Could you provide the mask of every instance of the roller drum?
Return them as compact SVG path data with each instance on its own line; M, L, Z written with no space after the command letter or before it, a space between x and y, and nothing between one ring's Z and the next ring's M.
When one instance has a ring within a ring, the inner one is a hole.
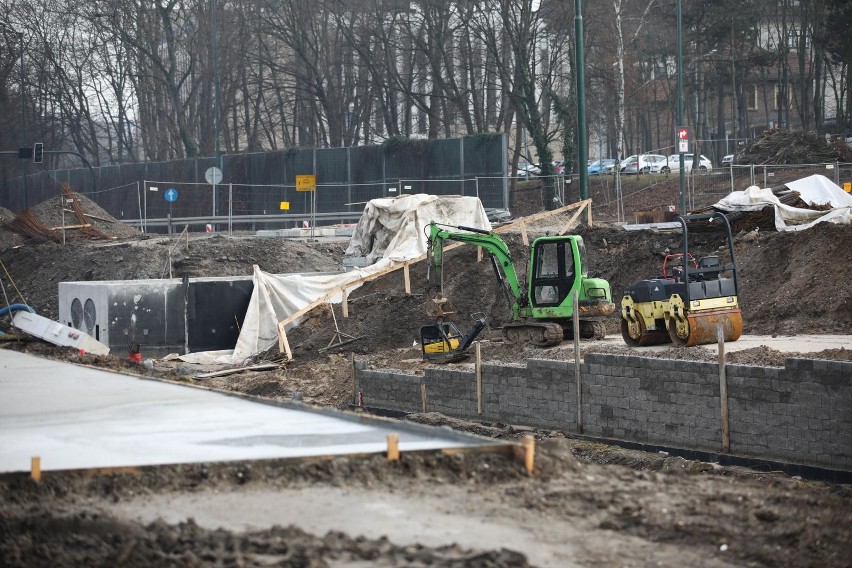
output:
M696 345L716 343L718 341L717 328L721 324L724 341L736 341L742 334L743 321L740 308L729 309L687 314L687 323L688 330L686 334L679 333L674 318L670 319L668 328L671 341L677 346L690 347Z

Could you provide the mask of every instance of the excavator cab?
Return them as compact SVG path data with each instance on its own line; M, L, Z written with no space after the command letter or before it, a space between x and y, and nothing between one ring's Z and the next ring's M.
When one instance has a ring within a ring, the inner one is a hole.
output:
M573 245L573 241L564 239L560 240L547 240L539 239L534 244L532 256L533 260L533 271L531 277L531 288L530 301L533 307L555 307L563 303L569 295L575 283L576 278Z

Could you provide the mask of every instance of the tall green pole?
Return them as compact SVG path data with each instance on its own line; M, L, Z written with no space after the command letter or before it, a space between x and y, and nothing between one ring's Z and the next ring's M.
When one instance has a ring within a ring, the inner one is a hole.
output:
M20 69L20 93L21 115L21 138L22 142L19 146L23 147L27 142L26 115L26 103L24 85L25 74L24 67L24 55L23 32L18 32L19 39ZM22 162L23 172L24 209L28 209L28 161L25 160Z
M580 200L588 199L588 142L586 132L585 86L584 38L582 8L582 0L575 0L575 56L577 99L577 127L579 179L580 185Z
M683 92L683 81L682 77L683 71L682 25L681 0L677 0L676 10L677 24L677 100L678 105L677 118L677 127L683 126L684 105ZM685 194L685 171L684 154L679 152L679 180L680 202L680 210L681 214L686 213ZM675 142L677 145L677 138Z
M221 126L220 107L220 90L218 60L217 32L216 15L216 0L210 0L211 12L211 27L212 49L213 68L214 78L214 122L215 138L214 142L215 148L215 167L222 171L222 161L220 150L220 130ZM216 216L221 208L220 197L221 197L220 186L214 182L213 186L214 196L214 204L213 215ZM224 172L221 173L224 181Z

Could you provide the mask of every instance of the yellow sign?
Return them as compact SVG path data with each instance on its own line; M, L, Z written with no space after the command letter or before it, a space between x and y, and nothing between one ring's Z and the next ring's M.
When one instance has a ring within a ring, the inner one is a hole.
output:
M316 186L316 175L296 175L296 191L314 191Z
M852 192L852 182L844 182L843 187L844 191L848 192L846 193Z
M286 201L281 201L280 204L280 210L289 210L290 208L290 203Z

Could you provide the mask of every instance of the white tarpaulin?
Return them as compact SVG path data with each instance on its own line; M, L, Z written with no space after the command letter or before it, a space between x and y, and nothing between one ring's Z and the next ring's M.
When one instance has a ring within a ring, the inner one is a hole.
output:
M346 255L366 257L369 263L381 258L400 262L426 253L428 241L425 231L431 221L452 225L460 225L487 230L491 230L491 225L480 200L476 197L442 196L418 194L392 198L374 199L367 204L346 251Z
M348 283L385 270L400 262L426 254L428 240L425 235L426 228L431 221L452 225L460 225L489 230L491 226L480 200L473 197L456 197L420 195L372 200L367 204L346 253L380 258L379 262L358 270L337 274L307 275L276 275L264 272L255 265L253 277L254 288L235 350L198 353L181 356L181 360L191 363L206 363L241 364L249 357L278 344L278 322ZM326 299L330 303L342 302L341 294L337 293Z
M778 231L800 231L811 227L820 222L830 222L840 224L852 224L852 197L823 175L813 175L787 184L787 187L799 193L802 200L811 205L830 205L833 209L826 211L818 211L794 207L781 203L778 197L769 188L763 189L753 185L744 191L734 191L713 206L724 211L754 211L773 206L775 213L775 226Z

